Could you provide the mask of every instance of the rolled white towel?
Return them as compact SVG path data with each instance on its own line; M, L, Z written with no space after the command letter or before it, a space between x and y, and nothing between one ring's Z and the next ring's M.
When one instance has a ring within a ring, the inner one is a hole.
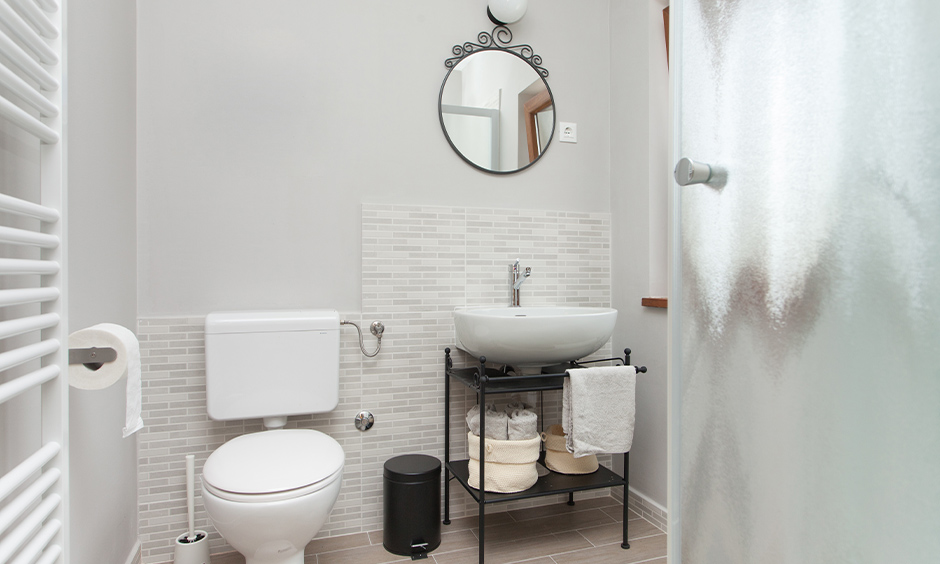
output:
M494 405L487 405L485 414L486 422L486 437L491 439L504 440L508 440L508 425L509 417L505 412L496 410ZM479 406L474 406L468 413L467 420L470 431L479 437L480 434L480 420Z
M521 409L517 408L510 413L508 423L508 440L527 440L532 438L538 436L538 418L536 413L528 409Z
M519 409L527 409L531 410L532 406L527 405L520 399L518 395L513 395L510 401L506 406L505 410L508 414L512 414L514 410Z
M479 427L479 414L480 410L479 405L475 405L468 411L466 420L470 431L473 435L480 436Z

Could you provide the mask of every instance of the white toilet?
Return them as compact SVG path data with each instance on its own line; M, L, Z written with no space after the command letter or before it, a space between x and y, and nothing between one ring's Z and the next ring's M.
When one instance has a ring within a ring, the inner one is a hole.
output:
M344 463L344 451L334 439L319 431L303 429L282 429L289 415L329 412L338 404L339 372L339 316L335 310L215 312L207 316L205 328L207 391L207 406L210 419L221 420L263 418L266 430L237 437L222 445L207 458L202 475L202 497L208 516L223 538L246 558L246 564L303 564L303 550L323 526L339 494Z

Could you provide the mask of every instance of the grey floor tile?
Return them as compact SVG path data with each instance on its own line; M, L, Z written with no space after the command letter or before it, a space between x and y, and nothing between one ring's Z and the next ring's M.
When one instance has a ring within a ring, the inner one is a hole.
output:
M645 561L655 558L666 556L666 534L659 535L631 541L631 549L622 549L619 543L609 544L582 550L577 550L561 554L553 554L552 558L558 564L626 564Z
M486 515L486 564L513 564L517 562L528 564L624 564L636 562L647 564L666 564L666 536L653 524L631 511L628 515L631 549L625 550L620 547L622 539L622 506L613 499L608 497L580 500L573 507L563 503L540 507L497 512ZM384 564L390 562L409 562L410 558L388 553L382 545L382 530L313 540L306 549L305 564ZM430 564L478 564L478 516L454 518L450 526L442 526L442 544L431 555ZM245 564L244 558L235 552L212 556L212 564Z
M485 560L487 564L507 564L523 560L528 560L591 547L590 543L575 531L557 534L534 537L502 543L486 543ZM476 547L433 556L437 564L477 564L479 560Z
M452 519L450 525L442 525L442 532L454 531L464 529L473 529L478 528L478 515L474 514L475 515ZM485 514L485 521L487 526L504 524L514 522L514 519L506 512L497 512L499 513Z
M608 496L581 500L575 499L575 506L570 506L564 502L541 506L510 511L509 513L513 519L519 521L550 516L577 511L613 506L620 512L622 506L614 499Z
M622 542L623 537L622 526L622 522L613 524L577 530L590 542L596 546L618 542ZM637 539L644 537L663 534L660 530L651 523L643 519L628 521L628 537L630 540Z
M468 530L457 531L449 533L442 533L442 541L440 546L432 554L438 554L471 548L477 548L479 542L477 537L472 530Z
M371 545L369 533L356 533L354 534L344 535L312 540L306 547L305 554L315 554L325 552L330 552L363 546ZM379 532L379 543L381 543L381 532Z
M618 522L621 522L623 517L622 509L622 505L618 504L616 506L604 507L600 509L610 516ZM640 519L643 517L631 509L628 509L628 520Z
M316 555L318 564L382 564L390 562L410 562L410 558L393 554L385 550L386 549L381 544L355 548L333 552L321 553Z
M245 564L245 559L240 553L234 552L228 552L230 553L216 554L211 556L211 564Z
M527 520L506 525L486 526L485 541L496 543L523 538L586 528L617 523L608 515L598 509L591 509L580 511Z

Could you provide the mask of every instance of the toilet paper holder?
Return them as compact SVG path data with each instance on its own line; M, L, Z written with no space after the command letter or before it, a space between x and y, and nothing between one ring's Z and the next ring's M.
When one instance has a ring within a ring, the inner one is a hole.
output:
M93 347L89 348L69 348L69 365L82 364L89 368L95 370L105 363L113 361L117 359L117 354L116 350L110 347Z

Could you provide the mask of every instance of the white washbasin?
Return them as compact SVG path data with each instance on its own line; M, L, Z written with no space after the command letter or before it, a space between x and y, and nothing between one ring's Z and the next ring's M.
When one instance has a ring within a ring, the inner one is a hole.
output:
M476 357L485 356L488 362L511 365L518 368L547 366L584 358L601 348L609 339L613 331L617 316L617 309L594 307L561 307L505 307L457 309L454 313L457 347Z

